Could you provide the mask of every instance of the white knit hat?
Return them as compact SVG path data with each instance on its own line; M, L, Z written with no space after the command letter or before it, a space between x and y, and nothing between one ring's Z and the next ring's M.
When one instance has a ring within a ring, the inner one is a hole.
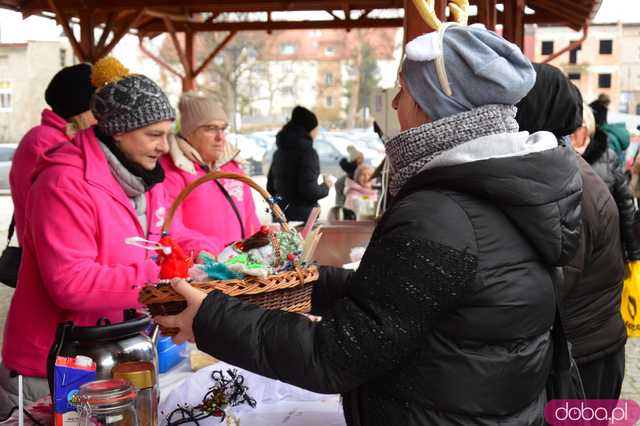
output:
M208 95L196 92L188 92L183 94L180 98L178 106L180 113L181 134L185 137L189 137L197 128L215 120L220 120L228 122L228 118L225 112L215 98Z

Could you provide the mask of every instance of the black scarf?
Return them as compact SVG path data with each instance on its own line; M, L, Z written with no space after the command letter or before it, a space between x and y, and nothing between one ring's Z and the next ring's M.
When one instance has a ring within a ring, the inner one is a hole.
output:
M113 138L100 130L98 126L94 126L94 131L96 136L116 157L123 166L131 173L135 176L140 177L144 183L146 191L150 190L154 185L163 182L165 176L164 171L159 162L153 170L149 171L138 164L129 160L126 156L115 144Z

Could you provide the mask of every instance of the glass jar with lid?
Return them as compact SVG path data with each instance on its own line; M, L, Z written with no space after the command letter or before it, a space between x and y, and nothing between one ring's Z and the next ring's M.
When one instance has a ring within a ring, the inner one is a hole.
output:
M79 395L79 400L80 426L87 426L94 425L103 426L139 426L134 403L137 394L136 391L128 381L120 379L112 379L110 380L103 380L86 383L80 387Z
M157 426L158 422L158 418L157 414L159 399L159 389L156 377L156 368L154 364L150 362L138 361L121 363L112 368L112 375L114 379L124 379L131 383L137 391L137 396L135 405L139 423L145 426Z

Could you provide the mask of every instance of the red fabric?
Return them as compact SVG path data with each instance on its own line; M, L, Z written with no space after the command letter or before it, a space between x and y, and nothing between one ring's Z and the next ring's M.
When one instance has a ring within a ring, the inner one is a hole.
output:
M169 237L164 237L159 242L163 247L167 247L171 250L168 254L162 250L158 250L159 255L160 275L160 279L189 278L188 270L193 266L193 259L187 256L181 248Z

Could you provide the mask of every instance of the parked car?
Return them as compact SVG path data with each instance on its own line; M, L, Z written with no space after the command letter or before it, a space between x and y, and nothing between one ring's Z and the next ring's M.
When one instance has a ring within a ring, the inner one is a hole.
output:
M6 194L10 193L9 177L9 173L11 168L12 161L18 144L0 144L0 194Z

